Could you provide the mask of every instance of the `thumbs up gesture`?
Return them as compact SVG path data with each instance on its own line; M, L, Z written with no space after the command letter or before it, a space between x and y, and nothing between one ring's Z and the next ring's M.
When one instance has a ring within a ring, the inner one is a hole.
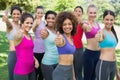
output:
M8 17L8 10L6 8L5 13L4 17L3 15L2 21L7 22L9 22Z
M55 44L60 47L64 46L65 42L64 38L59 32L58 30L57 35L57 36L55 40Z
M45 28L41 30L40 34L43 39L47 38L49 34L46 27Z
M95 35L96 40L99 42L103 41L103 35L101 31L97 31L99 32Z

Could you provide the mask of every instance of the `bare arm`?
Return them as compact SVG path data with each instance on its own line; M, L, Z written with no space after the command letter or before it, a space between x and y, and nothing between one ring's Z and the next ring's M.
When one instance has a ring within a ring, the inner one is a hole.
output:
M90 32L92 28L92 26L88 24L84 23L83 22L82 27L85 33L86 32Z
M7 30L9 33L12 29L12 25L9 19L8 18L8 11L6 9L5 14L2 18L2 19L6 24Z
M14 39L14 43L16 47L18 44L20 44L21 40L22 42L23 36L23 32L24 31L20 30L15 34Z

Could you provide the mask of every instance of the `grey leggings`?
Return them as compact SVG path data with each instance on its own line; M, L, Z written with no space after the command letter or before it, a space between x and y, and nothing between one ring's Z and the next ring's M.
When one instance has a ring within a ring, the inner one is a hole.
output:
M114 78L116 71L116 61L110 62L111 61L107 61L99 60L96 67L96 76L97 80L114 80Z
M54 80L52 78L52 74L57 65L57 64L50 65L46 65L41 63L41 68L43 76L45 80Z
M53 71L53 80L73 80L73 72L72 65L59 65L61 64L57 65L56 69Z
M14 51L9 51L8 56L8 70L9 80L14 80L14 69L16 62L16 52Z
M14 74L14 80L35 80L35 71L34 71L30 73L25 75Z

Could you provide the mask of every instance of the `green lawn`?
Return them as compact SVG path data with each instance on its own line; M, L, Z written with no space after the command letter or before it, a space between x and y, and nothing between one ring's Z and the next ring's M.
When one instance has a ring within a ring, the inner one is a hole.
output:
M6 37L6 33L4 32L0 32L0 80L8 80L8 75L7 64L8 50L9 44L8 46L8 41ZM118 63L120 69L120 50L116 50L118 62Z

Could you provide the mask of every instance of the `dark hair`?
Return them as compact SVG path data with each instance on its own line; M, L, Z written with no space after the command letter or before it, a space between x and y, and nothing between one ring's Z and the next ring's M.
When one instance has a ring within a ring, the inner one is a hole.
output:
M115 19L115 13L113 11L109 10L105 10L103 16L103 20L105 17L106 16L109 14L113 16ZM113 26L112 26L111 30L116 38L116 39L118 43L118 38Z
M37 6L36 9L37 12L37 9L40 9L44 10L44 7L42 6Z
M29 17L33 19L34 20L33 16L29 13L25 12L27 13L23 13L20 20L21 22L21 24L23 24L25 20Z
M45 15L45 19L47 19L48 15L51 14L55 15L56 17L57 13L56 12L49 10L48 10Z
M74 12L76 8L80 8L82 11L83 14L83 8L81 6L77 6L74 8Z
M71 35L74 35L76 32L76 27L78 23L76 18L73 14L73 13L65 11L66 12L62 12L57 15L56 21L55 25L58 32L59 31L62 35L64 32L62 26L63 26L63 22L67 19L70 19L72 23L73 27L73 29L71 33Z
M18 6L13 6L11 9L10 15L11 13L11 16L13 12L16 8L16 10L20 11L20 13L22 13L22 9Z

